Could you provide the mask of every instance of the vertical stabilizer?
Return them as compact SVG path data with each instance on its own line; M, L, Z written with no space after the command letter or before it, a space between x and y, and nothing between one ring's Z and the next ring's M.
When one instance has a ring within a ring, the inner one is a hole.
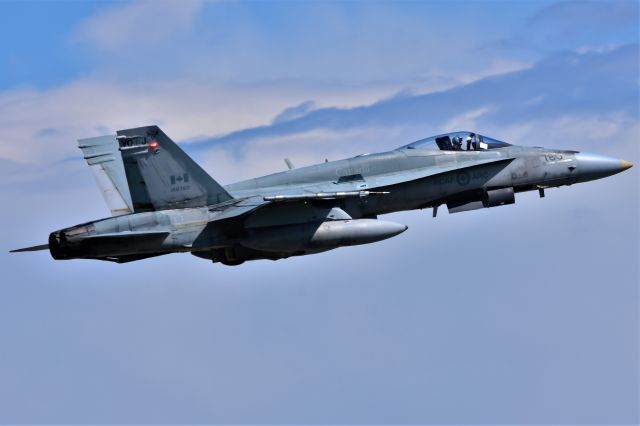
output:
M118 147L118 142L115 135L107 135L103 136L83 139L78 140L78 144L83 153L84 158L89 166L94 176L104 198L111 212L112 216L116 216L131 213L133 212L133 206L127 183L125 171L121 156Z
M138 128L117 131L117 137L133 205L134 212L144 211L196 207L216 204L232 199L228 192L214 180L157 126L147 126Z

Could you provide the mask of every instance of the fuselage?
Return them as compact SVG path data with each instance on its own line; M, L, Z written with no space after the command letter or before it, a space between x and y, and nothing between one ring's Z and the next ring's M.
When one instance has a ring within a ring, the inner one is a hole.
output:
M350 214L360 217L431 207L446 203L447 199L452 196L461 197L481 191L499 188L512 187L517 192L569 185L609 176L625 169L624 161L593 154L583 154L576 151L558 150L535 147L510 146L500 149L481 151L439 151L405 148L381 153L361 155L352 158L322 163L306 167L284 171L227 185L226 189L236 197L246 197L254 195L266 196L294 192L323 192L376 189L389 191L384 197L369 197L366 203L357 203L348 210ZM431 171L426 178L422 172L427 169Z

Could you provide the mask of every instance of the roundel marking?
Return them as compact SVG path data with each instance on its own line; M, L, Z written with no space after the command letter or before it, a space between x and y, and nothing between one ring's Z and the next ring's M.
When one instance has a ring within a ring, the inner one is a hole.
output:
M463 186L467 185L470 181L470 177L468 172L466 171L460 171L457 175L456 180L459 185Z

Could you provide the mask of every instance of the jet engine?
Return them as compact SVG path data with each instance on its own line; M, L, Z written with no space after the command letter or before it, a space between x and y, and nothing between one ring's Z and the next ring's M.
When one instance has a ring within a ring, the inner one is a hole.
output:
M470 196L453 200L446 203L450 214L473 210L507 205L515 203L515 193L513 187L508 187L506 188L487 190L481 193L475 193Z
M482 202L485 207L494 207L503 205L514 204L515 200L514 187L509 187L505 188L491 190L487 190L484 194Z
M81 254L80 246L82 239L90 234L95 229L88 225L80 225L53 232L49 236L48 245L51 256L56 260L69 259L73 258Z

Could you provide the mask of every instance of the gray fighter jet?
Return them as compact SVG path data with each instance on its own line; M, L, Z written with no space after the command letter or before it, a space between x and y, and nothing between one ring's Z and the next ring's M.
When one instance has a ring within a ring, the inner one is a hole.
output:
M407 229L405 225L377 219L379 215L404 210L432 208L434 218L440 205L446 205L450 213L514 204L516 192L537 190L543 198L545 189L589 181L618 173L632 167L629 162L599 155L563 150L516 146L472 132L455 132L426 138L387 152L363 155L296 169L287 159L289 170L224 186L217 183L155 125L119 131L114 135L79 140L79 145L113 216L52 232L47 244L13 251L49 250L54 259L95 259L123 263L176 252L188 252L195 256L228 265L238 265L248 260L263 259L273 260L322 252L344 246L372 243L398 235Z

